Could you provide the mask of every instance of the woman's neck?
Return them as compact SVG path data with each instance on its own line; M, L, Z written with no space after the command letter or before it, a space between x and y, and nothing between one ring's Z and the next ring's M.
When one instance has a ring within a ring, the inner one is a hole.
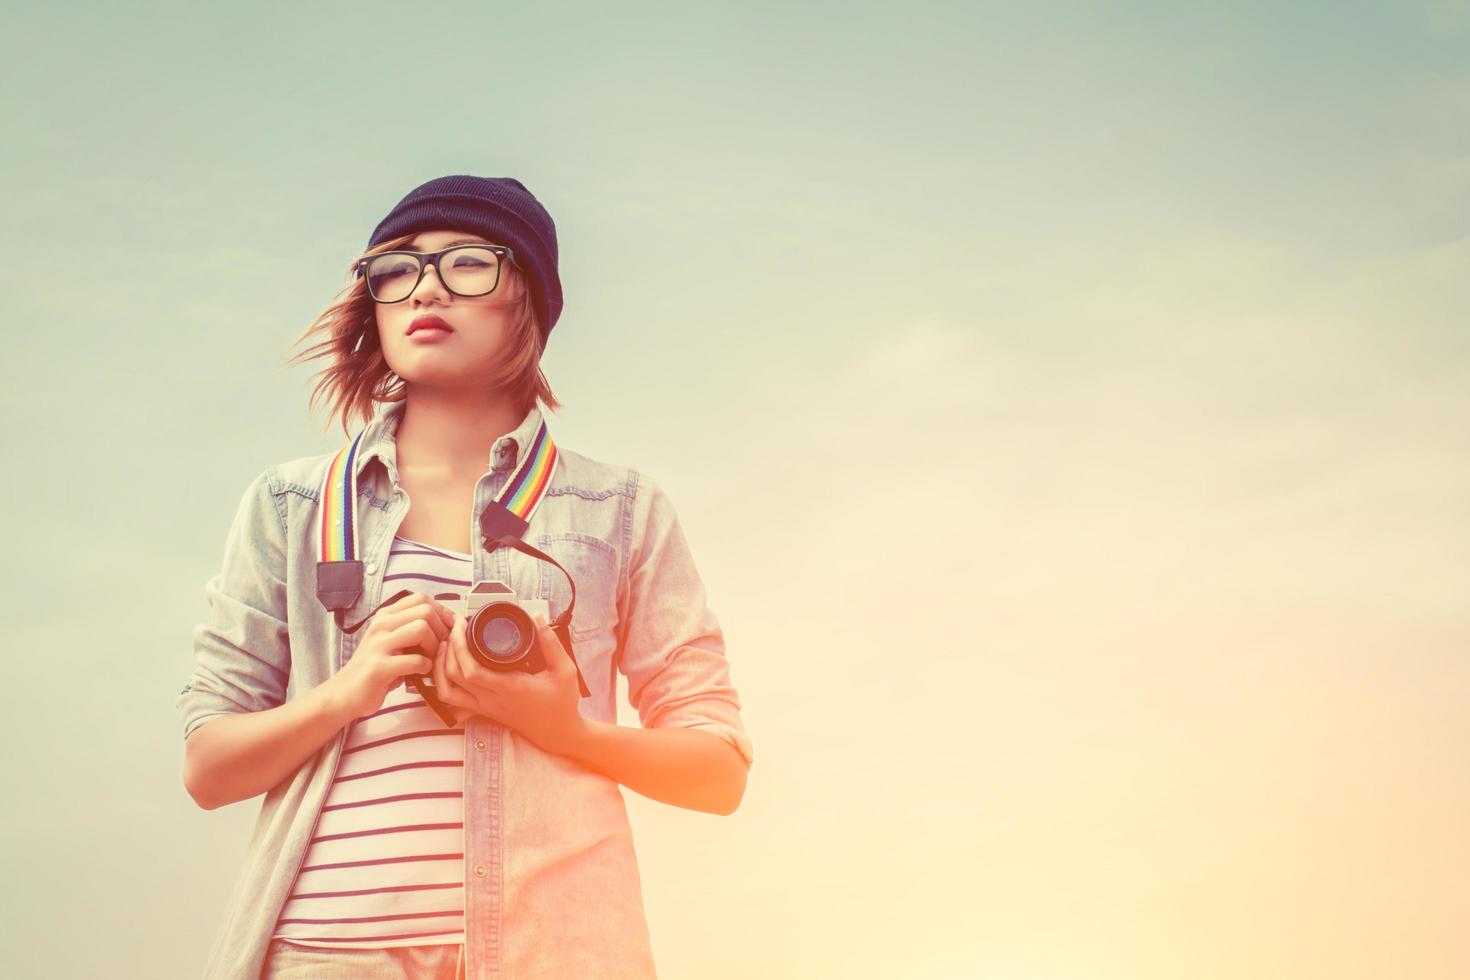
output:
M479 478L488 469L492 447L497 439L516 428L524 419L525 411L511 404L496 392L466 392L441 389L423 389L409 386L404 411L395 435L397 468L406 475L435 479Z

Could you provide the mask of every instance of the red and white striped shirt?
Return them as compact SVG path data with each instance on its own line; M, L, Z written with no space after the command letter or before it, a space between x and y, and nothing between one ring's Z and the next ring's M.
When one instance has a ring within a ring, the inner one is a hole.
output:
M298 944L336 948L388 947L464 943L464 728L448 728L415 691L401 683L389 692L380 710L352 723L337 772L289 898L278 919L273 936ZM432 547L400 537L394 538L385 570L384 596L405 589L451 601L462 599L472 574L472 556Z

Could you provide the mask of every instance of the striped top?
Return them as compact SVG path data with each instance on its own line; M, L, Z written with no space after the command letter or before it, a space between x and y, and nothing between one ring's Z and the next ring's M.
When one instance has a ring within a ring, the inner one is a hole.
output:
M273 936L298 944L334 948L365 948L464 943L464 728L447 728L415 691L401 684L389 692L380 710L352 723L338 769L290 896L279 915ZM385 569L384 595L404 589L461 600L470 583L472 556L395 537Z

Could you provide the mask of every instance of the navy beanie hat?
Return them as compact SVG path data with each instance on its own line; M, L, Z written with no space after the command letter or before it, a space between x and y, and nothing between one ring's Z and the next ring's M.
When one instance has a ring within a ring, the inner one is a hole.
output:
M522 183L514 178L449 175L419 185L402 198L374 229L367 244L368 249L394 237L426 230L455 230L476 233L496 244L508 245L513 251L515 263L526 277L541 327L543 347L561 312L564 300L558 272L558 249L554 223L549 213Z

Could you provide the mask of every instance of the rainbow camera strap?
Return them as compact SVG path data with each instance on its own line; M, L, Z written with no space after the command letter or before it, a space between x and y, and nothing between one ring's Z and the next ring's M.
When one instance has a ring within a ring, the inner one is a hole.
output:
M319 556L317 567L317 594L324 607L334 612L339 626L343 625L343 614L357 602L362 593L364 572L358 549L357 493L357 460L366 428L362 429L353 441L339 450L328 465L321 490L318 522ZM488 551L501 546L515 546L523 536L549 488L559 456L544 419L539 424L529 449L495 498L480 515L480 526Z

